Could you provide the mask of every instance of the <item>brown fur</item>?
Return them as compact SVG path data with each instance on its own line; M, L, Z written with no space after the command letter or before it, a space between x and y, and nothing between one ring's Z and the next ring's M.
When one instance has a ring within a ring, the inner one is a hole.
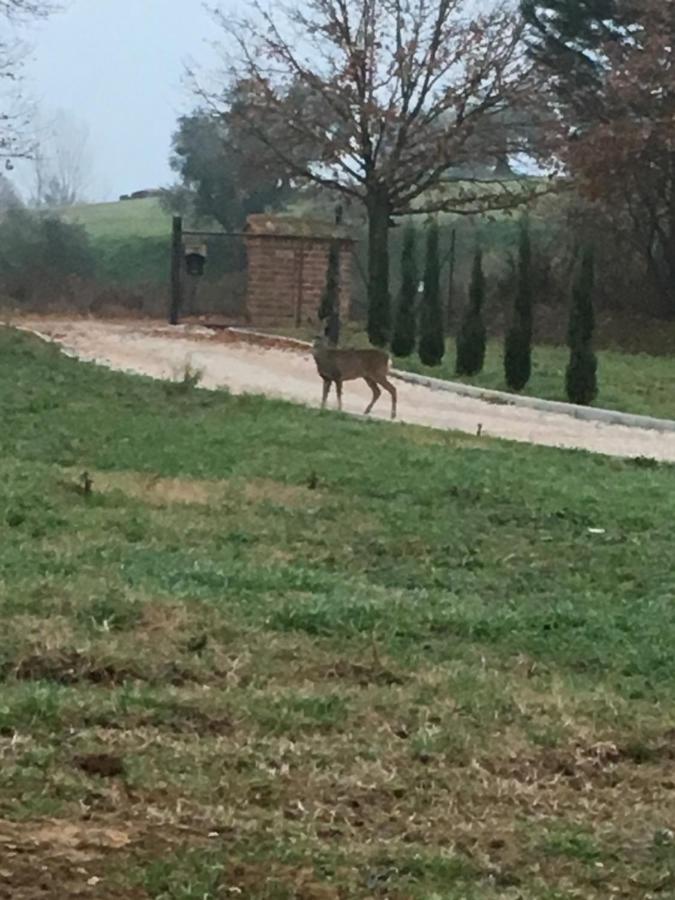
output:
M323 381L322 409L325 408L331 385L335 384L338 401L338 408L342 410L342 382L363 378L371 389L373 396L364 413L368 415L381 395L380 388L384 388L392 398L391 418L396 419L397 390L388 379L390 361L387 352L375 349L358 350L354 349L340 349L329 347L321 337L314 341L313 354L319 374Z

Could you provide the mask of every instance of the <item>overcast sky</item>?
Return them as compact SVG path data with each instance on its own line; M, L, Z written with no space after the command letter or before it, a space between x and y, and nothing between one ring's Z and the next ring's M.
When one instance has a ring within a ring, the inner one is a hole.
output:
M60 108L74 114L88 126L93 159L92 199L110 199L134 190L163 185L170 180L168 161L171 135L178 115L190 109L192 102L181 76L187 59L214 63L210 42L217 37L213 22L203 7L203 0L66 0L66 9L46 22L32 26L25 37L33 48L27 68L29 92L47 114Z

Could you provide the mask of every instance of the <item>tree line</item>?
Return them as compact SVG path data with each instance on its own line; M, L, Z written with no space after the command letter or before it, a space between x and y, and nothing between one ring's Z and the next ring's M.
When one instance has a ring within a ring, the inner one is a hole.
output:
M173 165L179 179L168 200L234 228L251 212L281 208L312 184L314 202L330 204L341 195L349 221L364 221L368 235L368 332L372 343L383 347L392 339L395 322L390 286L389 231L395 217L443 212L470 215L522 208L548 192L570 197L570 228L588 243L592 237L602 281L628 293L627 282L641 285L653 312L675 315L675 130L674 0L523 0L518 4L477 5L464 0L315 0L306 4L260 11L237 22L224 10L213 15L222 32L223 69L219 80L195 70L191 74L198 104L193 114L180 120L174 143ZM533 169L553 178L524 176Z

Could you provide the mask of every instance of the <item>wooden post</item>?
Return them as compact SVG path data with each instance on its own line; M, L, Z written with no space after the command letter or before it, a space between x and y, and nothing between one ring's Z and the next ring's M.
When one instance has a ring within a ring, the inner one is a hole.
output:
M182 298L181 293L181 272L183 260L183 239L182 218L178 216L173 218L171 253L171 293L169 319L170 325L177 325L179 318Z
M454 227L451 233L451 241L449 257L449 270L448 291L446 311L446 335L450 333L453 310L455 265L456 259L456 229Z

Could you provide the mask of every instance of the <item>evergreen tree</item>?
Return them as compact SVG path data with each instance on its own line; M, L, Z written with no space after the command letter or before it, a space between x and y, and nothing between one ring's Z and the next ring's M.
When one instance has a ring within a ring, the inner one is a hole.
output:
M568 342L570 349L570 359L566 373L566 393L570 402L581 405L590 405L597 395L597 359L593 351L592 342L595 323L593 304L593 296L595 276L593 251L588 248L583 253L573 288L572 305L568 333Z
M486 348L486 331L483 319L482 312L485 295L485 282L482 265L482 250L478 248L475 254L471 282L469 292L469 302L462 321L457 337L457 349L456 370L457 376L471 376L479 373L482 369L484 364Z
M430 224L427 231L427 239L423 294L420 315L420 329L419 356L422 363L429 366L438 366L442 360L445 351L444 322L440 291L439 231L437 223L434 219Z
M419 279L416 255L416 235L414 226L408 225L404 231L401 261L401 289L394 333L391 346L393 354L398 357L406 357L411 355L415 348L416 342L416 303Z
M318 315L319 320L325 323L324 334L332 344L337 345L339 338L339 301L340 279L340 254L341 248L339 240L333 240L330 245L326 275L326 285L322 295Z
M533 292L531 262L531 245L528 219L524 219L521 224L520 233L518 269L513 321L506 335L504 356L505 378L508 387L515 391L521 391L529 381L531 374L532 335L533 321Z

